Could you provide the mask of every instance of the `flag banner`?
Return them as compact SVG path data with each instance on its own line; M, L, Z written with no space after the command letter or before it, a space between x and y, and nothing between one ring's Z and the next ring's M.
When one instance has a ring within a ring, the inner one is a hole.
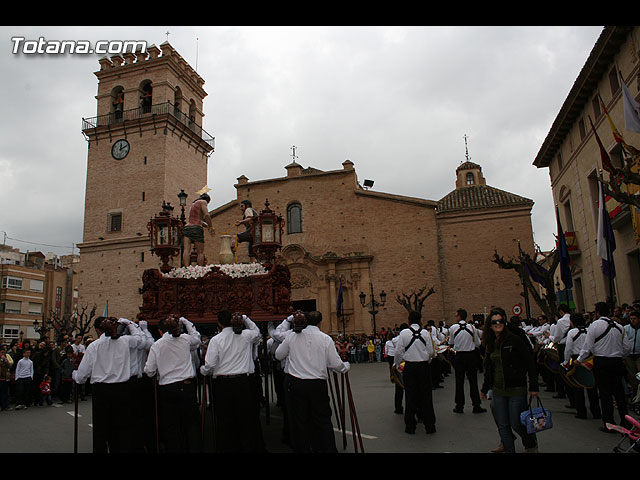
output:
M630 131L640 133L640 106L636 101L622 78L621 78L623 97L625 128Z
M615 239L612 228L609 215L607 211L605 198L602 184L599 184L598 226L597 239L596 238L597 252L602 260L602 272L611 279L615 277L615 267L613 259L613 252L616 248Z
M566 289L572 289L573 283L570 268L571 260L560 220L558 209L556 207L557 227L558 233L557 237L559 258L560 258L560 275Z
M593 133L599 147L601 156L601 160L603 169L610 173L612 175L616 176L616 171L611 161L610 157L608 153L604 147L598 135L592 122L590 116L589 119Z
M546 287L546 280L545 275L549 273L546 269L531 259L531 257L524 252L521 248L520 242L518 243L518 247L520 258L521 263L524 267L524 273L532 280L536 282L545 287Z
M108 317L108 299L105 304L105 305L104 309L103 314L102 316L104 317Z
M626 145L626 144L622 135L617 129L614 124L599 94L598 97L600 101L601 106L607 118L613 135L616 142L619 143Z
M337 313L337 317L341 317L342 315L343 295L342 282L340 278L340 280L336 309Z

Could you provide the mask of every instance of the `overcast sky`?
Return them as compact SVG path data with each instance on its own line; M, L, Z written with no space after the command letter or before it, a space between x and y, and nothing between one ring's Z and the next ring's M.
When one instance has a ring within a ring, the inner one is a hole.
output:
M212 188L210 210L236 198L235 179L245 174L251 181L286 176L284 166L292 161L291 148L295 144L298 164L323 170L341 169L344 159L353 161L359 180L373 179L375 191L438 200L455 188L455 168L466 159L464 138L467 134L470 160L481 165L487 184L534 200L532 219L535 242L546 250L554 248L555 218L548 171L531 165L559 110L601 32L602 26L554 26L294 27L169 26L121 27L3 27L0 65L2 75L0 131L0 240L20 249L67 254L82 240L87 153L87 143L81 132L81 119L96 116L98 54L24 54L12 37L36 40L141 40L157 46L167 40L205 80L204 129L216 138L216 148L209 161L208 185Z

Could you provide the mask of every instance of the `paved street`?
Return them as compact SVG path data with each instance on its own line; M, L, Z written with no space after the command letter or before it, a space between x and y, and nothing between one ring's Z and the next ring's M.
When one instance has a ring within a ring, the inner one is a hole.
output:
M428 436L420 427L415 435L405 434L402 415L393 414L393 385L389 382L387 363L353 364L349 376L365 453L486 453L499 444L499 438L490 412L473 415L469 406L462 415L453 413L454 380L451 374L444 382L445 388L434 391L434 402L437 420L437 433ZM74 448L74 404L56 405L46 407L31 407L25 410L0 412L0 453L72 453ZM551 393L541 392L543 405L552 411L554 427L538 435L540 453L610 453L620 438L617 434L606 434L599 431L600 420L579 420L574 418L575 411L565 408L566 400L553 399ZM272 406L268 425L263 423L268 451L276 453L290 452L289 448L280 443L281 419L279 407ZM79 403L79 430L78 452L83 453L91 452L91 399ZM353 441L347 413L347 448L343 449L342 433L335 431L339 452L354 452ZM522 452L522 443L517 439L515 447Z

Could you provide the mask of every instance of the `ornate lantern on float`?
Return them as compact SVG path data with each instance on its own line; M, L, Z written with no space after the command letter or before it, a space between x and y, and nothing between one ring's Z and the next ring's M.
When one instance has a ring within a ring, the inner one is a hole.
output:
M180 237L182 225L182 221L178 218L172 216L173 206L169 203L163 202L161 212L155 216L149 221L147 226L149 233L151 245L151 253L156 255L162 260L161 272L168 273L172 268L169 264L169 259L180 254Z
M281 242L284 224L284 219L269 208L269 203L266 199L264 208L257 216L253 225L253 251L259 262L268 268L275 264L275 257L276 253L282 246Z

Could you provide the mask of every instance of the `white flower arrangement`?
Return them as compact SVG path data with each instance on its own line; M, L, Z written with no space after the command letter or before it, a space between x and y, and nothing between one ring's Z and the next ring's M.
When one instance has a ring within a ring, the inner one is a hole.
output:
M166 278L177 278L194 279L203 277L212 270L215 266L223 273L233 278L249 277L255 275L267 274L268 272L265 267L258 263L250 263L248 264L225 264L215 265L213 264L205 266L192 265L185 267L180 267L174 268L169 272L161 275Z

